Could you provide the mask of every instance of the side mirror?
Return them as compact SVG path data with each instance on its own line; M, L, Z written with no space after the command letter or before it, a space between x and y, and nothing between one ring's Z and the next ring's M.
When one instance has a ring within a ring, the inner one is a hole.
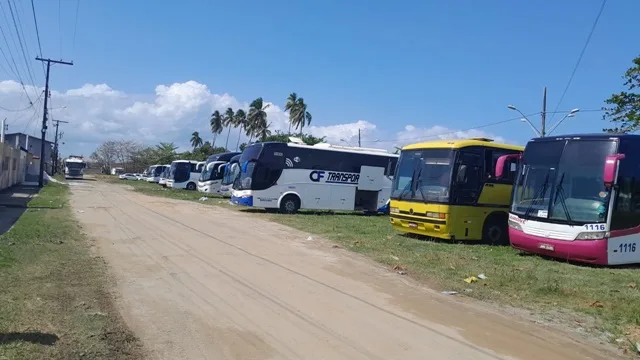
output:
M460 165L459 166L458 171L456 175L456 183L461 184L465 183L466 181L466 175L467 165L462 164Z
M504 155L499 157L496 163L495 170L495 178L498 179L502 178L504 174L505 170L505 164L506 164L511 161L516 160L516 161L521 159L522 158L522 154L507 154L509 155Z
M614 184L617 177L618 167L619 160L625 159L625 154L614 154L616 155L607 156L605 160L604 170L603 174L604 184L606 188L610 187Z

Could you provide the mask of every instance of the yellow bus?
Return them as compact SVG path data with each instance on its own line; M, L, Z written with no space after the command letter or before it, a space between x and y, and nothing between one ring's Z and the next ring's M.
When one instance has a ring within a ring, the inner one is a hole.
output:
M405 146L401 151L394 178L390 203L390 221L394 229L403 232L449 240L481 240L491 244L508 244L508 216L512 187L516 172L516 159L504 164L505 170L499 179L494 176L497 161L500 156L511 154L522 154L524 147L496 143L486 138L473 138L462 140L447 140L419 143Z

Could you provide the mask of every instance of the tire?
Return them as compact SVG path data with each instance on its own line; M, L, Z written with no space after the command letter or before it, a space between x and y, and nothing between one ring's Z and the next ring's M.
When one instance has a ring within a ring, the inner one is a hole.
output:
M192 190L190 191L196 190L196 184L192 182L190 182L186 185L186 189L188 190Z
M495 213L489 216L485 222L483 226L483 230L482 237L484 242L490 245L498 246L502 246L509 245L508 228L508 219L506 215L507 214Z
M281 200L280 205L280 212L286 214L295 214L300 208L300 199L295 195L289 194L291 195L287 195Z

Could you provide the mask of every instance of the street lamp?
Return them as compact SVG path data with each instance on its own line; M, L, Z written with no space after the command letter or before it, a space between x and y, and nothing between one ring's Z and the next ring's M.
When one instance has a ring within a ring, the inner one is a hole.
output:
M342 138L338 140L341 140L339 141L346 143L348 146L353 147L350 143L345 140L345 139Z
M507 107L508 109L516 111L521 114L523 118L521 120L522 122L526 122L534 131L539 138L541 135L540 131L536 128L528 118L518 109L514 106L512 105L508 105Z
M558 126L567 118L575 117L575 114L580 111L578 108L574 108L568 113L560 120L554 125L552 127L548 133L549 134L551 134L554 130Z

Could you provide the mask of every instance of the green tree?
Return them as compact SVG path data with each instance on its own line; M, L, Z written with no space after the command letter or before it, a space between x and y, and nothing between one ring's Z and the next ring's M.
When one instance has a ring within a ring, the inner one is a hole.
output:
M285 105L285 111L289 111L289 131L287 132L291 133L291 128L294 123L297 123L296 113L297 109L297 94L294 92L289 95L287 99L287 103Z
M614 94L604 102L609 106L602 108L606 111L602 119L610 121L615 127L603 129L602 131L618 133L628 133L637 131L640 127L640 95L637 91L640 86L640 55L633 60L634 65L625 72L623 79L625 80L624 85L628 91L623 91L617 94Z
M259 138L262 136L266 136L271 133L268 128L270 124L267 123L267 114L265 110L269 107L269 104L264 104L262 97L260 97L251 102L248 114L248 123L247 125L250 130L248 135L250 136L249 144L254 135Z
M234 125L234 118L235 114L233 109L228 107L223 116L223 125L228 128L228 132L226 141L225 146L226 149L228 149L228 144L231 127Z
M242 134L242 132L246 130L247 120L247 115L245 111L241 109L240 109L238 110L237 110L234 116L234 127L239 127L240 129L239 133L236 147L236 151L237 151L240 143L240 138Z
M173 143L162 142L155 146L154 153L155 159L157 164L169 164L177 158L177 154L176 151L178 147Z
M203 140L200 136L198 131L194 131L192 134L191 141L190 139L191 144L194 149L194 150L200 146L204 145L203 144Z
M316 137L312 135L308 134L304 134L300 136L299 134L295 134L285 133L278 131L274 131L276 132L267 136L263 139L261 139L261 142L281 142L288 143L291 136L296 136L300 138L305 144L309 145L313 145L324 142L325 137Z
M213 141L213 145L215 148L215 144L217 136L217 135L221 133L224 127L223 117L222 116L218 110L217 110L212 113L212 114L210 118L210 129L214 136Z
M300 128L300 135L302 136L303 132L302 132L306 122L307 127L311 123L312 119L312 115L307 111L307 104L305 103L303 98L298 98L297 102L296 111L296 116L295 114L296 120L296 129Z

